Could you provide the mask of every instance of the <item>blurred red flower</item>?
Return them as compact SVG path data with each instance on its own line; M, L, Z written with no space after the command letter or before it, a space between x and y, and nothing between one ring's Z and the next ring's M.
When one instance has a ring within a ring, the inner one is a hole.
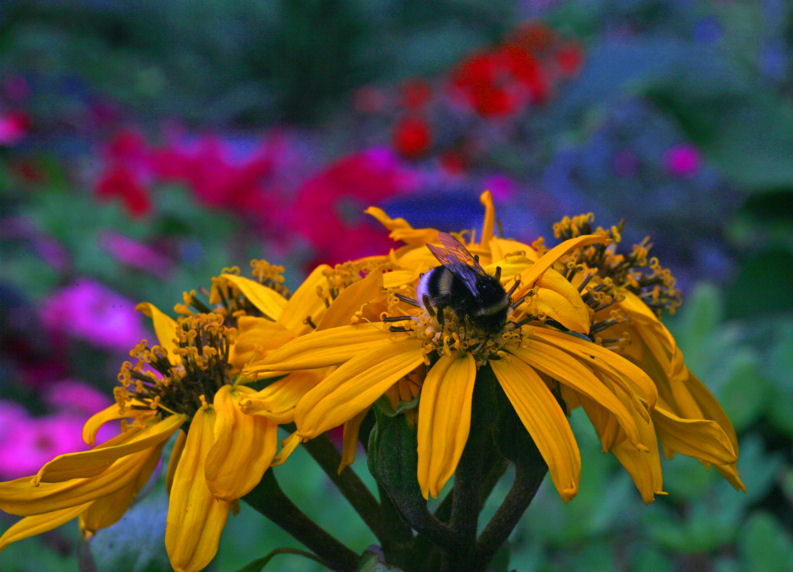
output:
M394 128L393 143L396 150L403 156L409 158L416 158L421 156L429 149L431 141L431 133L429 125L424 119L417 117L406 117L397 122Z

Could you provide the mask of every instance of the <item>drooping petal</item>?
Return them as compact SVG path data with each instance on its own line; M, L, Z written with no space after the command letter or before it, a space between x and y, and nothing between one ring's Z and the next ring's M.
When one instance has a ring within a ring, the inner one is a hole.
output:
M554 346L535 340L531 340L527 348L516 348L510 349L511 353L529 365L564 384L578 392L589 397L612 413L633 443L639 443L639 435L634 416L604 383L590 370L573 357Z
M420 341L411 338L397 341L387 338L378 345L343 364L304 396L295 408L295 420L300 434L305 438L311 438L346 422L374 403L395 382L423 363L423 356L420 350Z
M648 410L653 408L658 397L655 383L642 369L613 351L583 339L548 328L529 328L530 336L542 340L560 348L576 356L593 368L611 372L623 379L627 380L647 403Z
M214 440L215 412L210 408L201 408L196 412L190 425L185 445L174 476L169 505L165 538L166 549L173 568L178 571L197 571L208 565L216 553L220 537L230 512L231 503L214 497L207 484L205 477L205 460Z
M358 444L359 431L361 424L370 410L366 409L351 419L344 423L343 429L342 450L342 455L338 471L340 473L347 466L354 462Z
M112 494L98 499L92 503L80 516L79 521L81 530L91 533L111 525L120 520L140 491L147 483L159 461L165 442L163 442L153 449L148 459L141 467L135 479L126 486Z
M234 274L222 274L219 278L228 282L236 286L251 303L266 316L274 320L279 319L288 301L279 293L253 280ZM210 298L210 303L216 303L218 302Z
M476 375L475 359L468 353L441 356L428 372L423 384L419 406L417 437L418 466L417 477L424 499L430 496L437 497L443 487L454 472L460 459L467 440L470 428L472 399Z
M642 442L647 445L647 450L641 450L631 445L626 438L617 443L611 450L630 475L644 502L649 503L653 501L655 495L666 494L663 490L663 480L657 439L654 424L650 421L638 423Z
M703 419L687 419L679 417L659 404L653 412L653 418L659 438L667 451L679 453L697 458L706 463L721 465L737 462L737 454L728 436L717 422Z
M10 544L54 529L78 517L91 503L85 503L58 510L23 518L7 529L0 538L0 553Z
M229 501L239 499L253 489L259 482L275 456L277 445L277 425L264 417L247 415L240 410L239 403L241 397L254 393L253 389L243 386L224 385L215 395L213 404L217 419L215 425L215 441L207 454L205 474L208 487L216 497Z
M254 363L244 371L247 375L265 371L276 372L297 369L313 369L340 364L360 354L371 352L387 343L392 334L373 324L360 324L343 326L316 331L297 337L280 348L270 353L263 359Z
M580 477L581 463L579 450L566 416L548 387L533 368L515 357L505 353L500 360L491 360L490 365L504 392L535 443L547 465L553 482L565 503L576 495Z
M72 479L55 483L44 482L34 487L30 476L11 481L0 483L0 509L11 514L26 516L55 511L85 503L114 493L123 488L136 479L140 472L146 467L151 455L158 452L158 448L152 448L121 457L102 473L93 477Z
M176 344L176 322L169 316L160 311L157 307L150 303L146 302L137 305L136 309L151 319L160 345L168 352L169 360L173 363L178 363L181 359L175 354Z
M43 482L58 482L76 478L92 477L101 473L113 464L119 458L136 452L155 447L168 440L173 433L188 419L186 415L171 415L156 423L139 431L128 431L91 450L61 455L44 465L37 474L37 480Z

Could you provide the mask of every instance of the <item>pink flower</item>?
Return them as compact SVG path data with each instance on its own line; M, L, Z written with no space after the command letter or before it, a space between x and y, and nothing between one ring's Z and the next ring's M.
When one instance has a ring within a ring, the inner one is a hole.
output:
M40 313L45 328L53 333L65 333L85 340L97 346L125 351L134 346L138 341L146 336L146 332L141 323L140 317L134 309L134 303L99 283L87 278L57 292L45 301Z
M12 479L36 473L41 466L56 456L62 454L87 449L88 447L82 440L81 433L84 419L69 413L60 413L50 417L38 418L14 417L11 424L3 417L1 425L6 428L0 435L0 476L5 479ZM0 409L0 416L4 415Z
M665 166L667 170L672 176L679 177L689 177L697 173L701 166L702 160L700 152L696 147L690 144L685 143L669 148L666 153L664 159Z
M111 405L112 399L86 383L70 379L63 379L47 386L44 392L44 400L51 408L59 410L63 413L69 412L86 418Z
M340 159L303 184L297 192L297 198L290 223L314 246L317 261L332 263L348 260L353 257L372 254L391 247L392 243L377 225L362 213L363 209L393 196L413 190L418 184L416 175L401 164L393 152L385 148L373 148Z
M10 146L14 145L24 138L28 131L30 126L30 120L26 114L19 112L8 112L4 114L0 114L0 146Z
M173 263L169 258L155 249L145 244L110 230L100 232L98 239L99 245L110 253L114 258L127 265L160 277L165 277Z

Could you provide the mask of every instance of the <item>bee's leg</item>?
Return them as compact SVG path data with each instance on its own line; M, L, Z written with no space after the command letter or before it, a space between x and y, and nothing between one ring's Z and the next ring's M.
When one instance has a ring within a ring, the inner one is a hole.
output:
M394 293L394 296L401 301L409 304L416 307L421 307L420 303L414 299L403 295L398 293Z
M520 298L514 302L510 305L511 309L514 310L529 297L534 295L534 289L530 290Z

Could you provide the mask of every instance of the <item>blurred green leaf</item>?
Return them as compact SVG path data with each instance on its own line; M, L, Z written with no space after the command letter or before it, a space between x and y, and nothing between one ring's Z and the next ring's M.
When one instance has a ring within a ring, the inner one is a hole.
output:
M172 570L165 550L164 539L169 497L162 486L154 486L150 493L129 509L117 524L99 531L90 541L90 549L99 570L124 570L130 572L155 572Z
M789 532L784 529L773 516L765 512L759 512L752 515L742 528L738 543L739 552L743 558L747 570L761 570L765 572L781 572L793 569L793 540Z

